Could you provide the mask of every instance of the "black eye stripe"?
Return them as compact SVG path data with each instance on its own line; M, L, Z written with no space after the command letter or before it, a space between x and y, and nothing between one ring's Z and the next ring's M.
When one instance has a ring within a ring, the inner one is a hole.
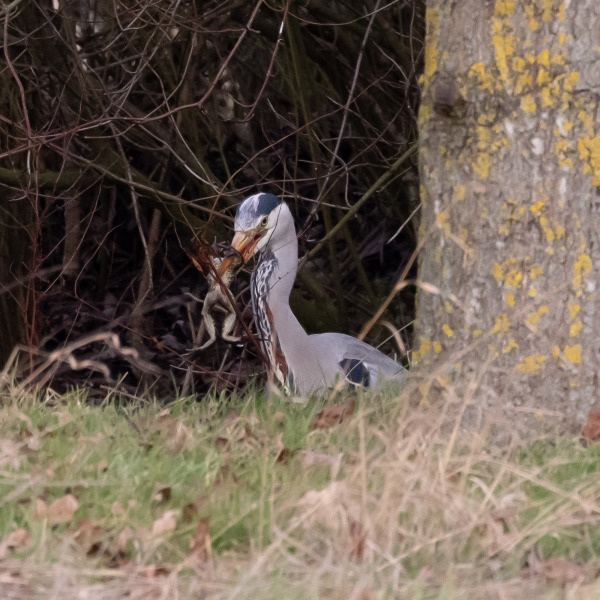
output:
M267 215L273 211L280 203L280 199L272 194L264 193L258 194L258 199L256 205L256 212L259 214Z

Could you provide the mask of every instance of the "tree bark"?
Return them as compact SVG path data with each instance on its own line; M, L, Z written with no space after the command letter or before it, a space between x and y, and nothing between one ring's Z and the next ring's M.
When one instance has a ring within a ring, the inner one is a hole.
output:
M428 0L426 58L420 119L423 213L420 233L424 246L420 259L420 279L427 284L418 293L416 361L444 365L434 376L443 388L477 387L477 410L501 409L512 425L548 429L565 420L570 424L583 421L591 405L597 400L600 363L599 272L600 256L600 9L596 0L528 2L464 0L460 2Z

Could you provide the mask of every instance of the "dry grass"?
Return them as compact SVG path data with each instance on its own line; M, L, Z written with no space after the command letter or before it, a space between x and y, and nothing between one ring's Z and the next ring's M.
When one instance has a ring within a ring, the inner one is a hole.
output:
M481 433L459 430L448 415L459 400L450 398L446 407L411 406L409 387L399 396L381 393L357 398L354 412L333 428L312 428L320 403L301 405L251 395L244 399L179 400L166 408L152 403L119 409L113 400L98 408L85 405L82 393L44 403L7 398L1 411L0 454L1 515L0 586L3 598L156 598L265 599L491 598L597 599L598 595L600 487L600 449L582 447L577 439L540 440L518 448L497 447ZM78 499L75 512L55 518L47 507L68 493ZM26 532L11 545L5 542L16 529ZM45 501L47 512L40 511L39 500Z

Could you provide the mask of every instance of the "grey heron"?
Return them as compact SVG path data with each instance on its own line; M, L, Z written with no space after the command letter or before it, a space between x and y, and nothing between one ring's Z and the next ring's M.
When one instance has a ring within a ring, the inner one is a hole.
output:
M251 278L251 295L255 324L261 345L268 359L270 375L275 377L287 393L307 396L313 393L324 393L341 381L349 384L371 387L385 380L402 379L406 372L401 365L370 345L356 338L340 333L307 334L290 308L289 299L296 275L298 262L298 241L293 217L287 204L273 194L259 193L246 198L238 208L234 223L235 233L231 244L246 263L254 254L258 256ZM229 267L226 259L223 270Z

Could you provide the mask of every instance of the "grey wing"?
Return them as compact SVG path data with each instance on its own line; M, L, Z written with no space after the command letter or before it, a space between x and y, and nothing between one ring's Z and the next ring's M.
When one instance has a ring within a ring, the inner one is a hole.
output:
M341 369L349 383L367 386L373 386L382 381L389 380L402 379L406 373L405 369L398 363L370 345L348 335L336 333L324 333L310 336L319 352L319 360L322 365L328 365L328 380L333 381L339 374Z

